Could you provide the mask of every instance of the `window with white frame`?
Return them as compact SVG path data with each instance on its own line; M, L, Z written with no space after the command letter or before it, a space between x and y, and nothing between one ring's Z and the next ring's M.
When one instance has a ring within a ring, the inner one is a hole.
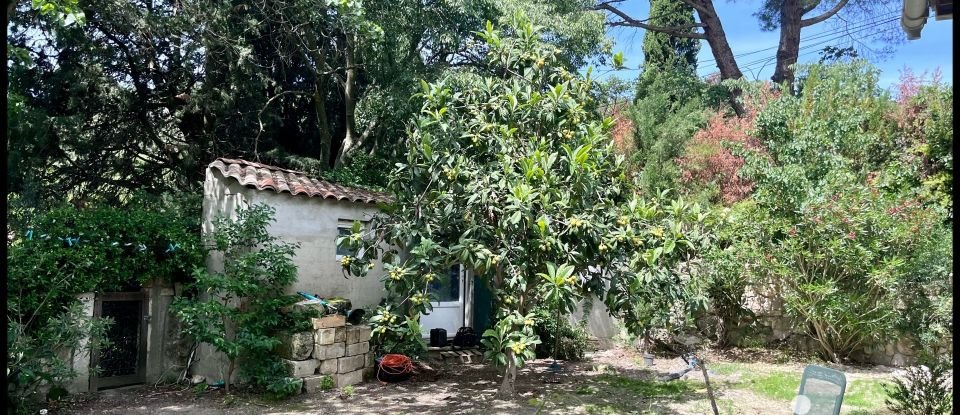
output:
M339 220L337 228L338 233L334 240L335 244L337 239L348 236L353 235L353 227L354 221L344 220ZM346 256L355 256L355 252L348 248L343 246L336 245L336 259L339 260ZM361 232L364 226L361 221Z

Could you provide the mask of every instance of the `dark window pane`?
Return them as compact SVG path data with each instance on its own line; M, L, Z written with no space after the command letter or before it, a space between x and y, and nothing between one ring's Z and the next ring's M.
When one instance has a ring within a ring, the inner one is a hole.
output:
M355 255L353 251L345 247L342 247L338 245L336 251L336 256L350 256ZM338 227L338 239L341 237L350 236L352 233L352 229L348 227Z
M443 302L452 302L459 301L460 297L460 266L456 265L450 268L449 272L444 275L439 275L437 279L430 283L430 290L437 300Z

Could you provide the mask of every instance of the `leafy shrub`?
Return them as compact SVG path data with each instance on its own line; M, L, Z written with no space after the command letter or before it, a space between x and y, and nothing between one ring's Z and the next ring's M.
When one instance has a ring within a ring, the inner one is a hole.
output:
M350 157L349 161L344 165L331 170L322 172L321 176L336 183L350 186L354 186L379 190L383 190L387 187L388 174L393 166L392 159L388 154L369 155L359 152Z
M299 394L303 386L303 379L283 376L275 376L266 383L266 390L269 397L275 399L281 399Z
M735 154L735 149L742 147L754 150L761 150L760 141L751 135L758 112L774 96L765 85L758 88L742 88L749 93L744 94L744 106L747 112L743 117L730 116L723 111L716 111L708 120L705 127L696 132L686 144L677 162L681 170L680 181L684 184L707 191L709 198L714 202L730 205L747 197L753 191L753 182L739 173L746 160L740 155Z
M15 238L8 247L7 264L8 316L26 322L25 316L34 315L33 323L41 323L60 314L63 309L75 301L75 296L84 292L121 291L128 289L139 289L140 283L153 279L172 281L187 281L194 266L202 263L203 251L199 239L199 202L194 200L184 202L142 196L124 207L99 206L86 209L64 206L38 212L23 220L24 228L14 230Z
M79 303L73 303L59 314L36 324L30 321L22 322L8 319L7 338L7 386L8 397L14 413L33 413L42 400L38 393L41 388L47 387L52 390L61 388L78 374L70 361L64 355L89 353L96 347L105 347L104 336L109 324L109 320L85 318Z
M747 252L736 252L736 248L731 245L730 240L736 236L721 234L721 242L706 254L704 260L707 265L704 270L708 281L707 290L710 306L710 310L717 320L715 334L719 347L730 345L732 331L740 326L747 320L752 320L752 312L745 307L746 293L749 282L743 259ZM727 215L726 226L721 227L722 232L728 232L735 228L739 218L735 215Z
M893 386L882 385L889 397L885 400L886 407L897 414L908 415L939 415L951 413L952 409L952 376L949 358L934 359L930 366L920 366L907 368L904 378L895 378Z
M394 311L394 305L384 305L376 310L374 316L370 318L369 323L372 329L371 343L379 354L401 354L412 357L418 357L427 351L427 346L422 337L419 321L414 319L405 318Z
M560 360L578 361L583 359L589 340L585 322L581 322L572 325L565 316L558 320L554 311L541 307L534 311L536 323L534 327L534 332L542 342L535 347L536 358L554 357ZM555 344L558 331L558 322L560 341L559 345ZM556 349L556 357L554 355Z
M300 311L295 308L289 314L281 311L299 300L297 296L281 294L297 277L297 269L292 259L297 245L281 242L267 232L267 226L273 219L274 209L264 203L247 208L237 207L236 219L221 217L216 220L211 242L224 258L222 271L209 272L198 266L194 271L195 282L188 287L193 296L176 298L170 306L182 323L184 332L198 342L208 343L227 356L228 366L225 371L225 386L228 393L234 372L239 363L241 379L265 388L271 393L278 396L299 391L287 377L287 369L274 351L281 342L279 338L284 332L305 330L311 313L316 317L316 311Z
M321 380L320 388L324 391L333 389L336 385L333 378L330 376L324 376Z
M647 192L656 192L665 189L678 187L681 172L675 160L683 154L684 147L691 138L707 120L707 112L699 93L707 86L695 77L677 73L668 72L655 76L648 76L646 81L641 81L640 84L650 84L645 88L638 87L638 95L629 112L633 129L633 135L635 152L630 158L630 168L639 172L641 188Z
M59 388L76 375L68 354L88 350L102 340L107 321L82 319L77 294L91 292L138 290L146 280L184 281L195 265L202 263L203 251L199 241L199 200L167 195L156 197L139 195L123 207L97 206L81 209L72 206L42 207L26 207L15 200L12 220L14 239L8 240L7 261L8 384L9 399L22 407L36 398L35 390L46 387ZM88 344L83 347L83 340L89 336Z
M757 226L751 234L758 240L769 238L759 244L749 242L736 246L745 254L757 259L751 264L750 273L753 282L773 281L782 289L781 293L787 312L807 326L809 332L820 344L825 358L835 362L867 344L884 342L891 339L904 311L903 300L917 294L910 290L910 282L919 279L943 279L944 275L929 275L932 269L918 269L916 261L923 256L921 249L937 242L937 236L941 234L938 214L909 201L882 194L874 188L840 180L826 189L831 196L821 200L809 201L794 220L768 216L759 211L750 216L752 222ZM941 261L951 261L940 256Z
M823 357L836 362L865 345L885 341L897 335L897 328L905 328L916 334L929 328L942 334L953 331L940 316L926 322L920 317L905 325L911 314L942 316L946 303L944 286L949 283L949 271L942 264L952 264L952 254L942 247L951 243L943 224L944 210L924 202L911 187L912 173L900 174L904 161L899 156L907 147L899 138L900 131L888 116L894 105L888 94L877 87L877 71L861 62L806 67L800 95L779 95L757 114L754 135L763 145L763 150L740 149L745 162L739 173L754 182L755 191L743 208L744 212L733 248L738 260L745 265L752 284L777 286L788 314L797 319L820 346ZM929 301L931 293L940 298Z
M924 200L941 206L949 210L948 217L952 218L952 183L953 113L953 88L940 81L939 72L935 72L929 80L926 74L918 76L906 69L901 75L896 109L889 116L897 125L901 132L903 145L908 150L901 153L901 168L915 171L908 184L918 189Z

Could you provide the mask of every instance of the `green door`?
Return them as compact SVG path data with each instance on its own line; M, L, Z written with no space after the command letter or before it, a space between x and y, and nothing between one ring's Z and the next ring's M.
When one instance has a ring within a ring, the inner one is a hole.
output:
M493 311L493 296L491 291L485 278L479 278L475 277L473 286L474 292L474 309L472 326L477 334L482 336L483 332L488 328Z

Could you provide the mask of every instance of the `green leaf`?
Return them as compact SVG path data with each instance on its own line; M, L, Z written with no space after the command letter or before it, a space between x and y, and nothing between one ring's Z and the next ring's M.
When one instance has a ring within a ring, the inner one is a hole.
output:
M622 52L617 52L613 57L613 65L614 69L623 69L624 67L624 61L623 52L621 51Z

